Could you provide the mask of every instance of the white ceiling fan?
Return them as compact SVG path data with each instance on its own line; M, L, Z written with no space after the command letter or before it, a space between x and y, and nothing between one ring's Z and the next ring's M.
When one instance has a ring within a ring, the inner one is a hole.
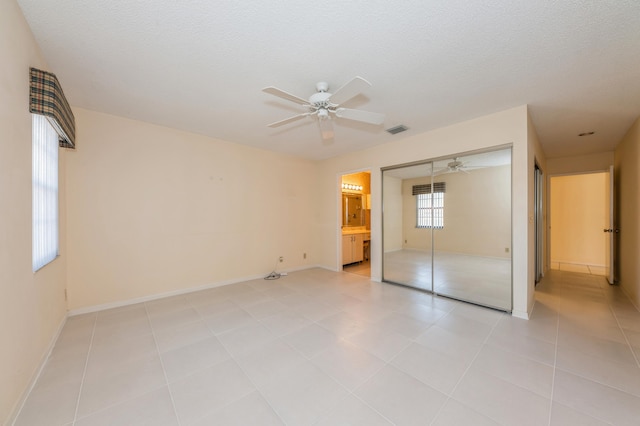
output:
M454 157L452 162L447 163L446 167L434 172L434 175L438 175L442 174L449 173L463 172L468 174L470 169L471 170L483 168L487 166L474 166L466 165L470 162L466 161L462 161L458 160L458 157Z
M267 125L273 128L310 116L317 116L323 142L331 142L333 138L332 116L377 125L381 125L384 121L384 114L340 107L340 105L359 94L372 84L360 77L356 76L333 93L328 92L329 86L327 82L317 82L316 87L317 92L311 95L308 100L294 95L272 86L264 88L265 92L299 104L308 109L303 113Z

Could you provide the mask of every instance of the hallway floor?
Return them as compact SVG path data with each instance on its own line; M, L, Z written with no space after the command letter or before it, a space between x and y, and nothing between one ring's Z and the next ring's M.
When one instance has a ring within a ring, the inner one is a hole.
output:
M529 322L503 313L388 284L376 283L359 275L312 269L293 273L276 281L256 280L140 304L69 318L39 379L15 425L290 425L499 425L637 425L640 418L640 314L618 287L610 287L603 277L552 270L537 287L535 308Z
M608 272L607 268L600 266L583 264L579 264L563 262L551 261L550 264L550 268L554 270L558 270L568 272L576 272L588 274L595 275L607 276Z

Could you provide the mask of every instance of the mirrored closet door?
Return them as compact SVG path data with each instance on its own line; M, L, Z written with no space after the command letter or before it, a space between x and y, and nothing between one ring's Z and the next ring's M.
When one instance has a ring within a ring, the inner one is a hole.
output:
M491 151L462 154L420 163L383 169L383 280L429 291L449 297L507 311L512 309L511 239L511 147Z
M421 210L416 208L416 198L412 196L413 186L418 185L430 188L432 172L432 163L428 162L412 166L383 170L383 245L384 249L383 264L383 280L410 286L424 290L433 291L433 282L431 245L432 235L431 228L425 226L421 227L417 226L417 222L431 219L430 215Z

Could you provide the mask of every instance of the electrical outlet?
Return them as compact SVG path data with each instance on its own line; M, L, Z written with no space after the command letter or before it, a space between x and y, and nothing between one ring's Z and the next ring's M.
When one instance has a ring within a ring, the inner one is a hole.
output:
M505 253L509 253L510 250L507 246L505 249Z
M281 264L284 260L284 257L282 256L279 257L279 261Z

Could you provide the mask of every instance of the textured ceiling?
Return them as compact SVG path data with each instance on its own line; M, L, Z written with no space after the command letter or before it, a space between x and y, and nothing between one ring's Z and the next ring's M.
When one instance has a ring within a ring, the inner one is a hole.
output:
M327 158L528 103L533 120L548 158L611 151L640 113L640 0L583 1L479 0L406 1L197 0L185 1L169 0L18 0L52 71L57 74L72 105L172 127L240 143L312 159ZM261 92L261 88L273 85L304 98L313 94L317 81L327 81L334 90L358 74L372 83L372 87L343 106L387 114L383 127L335 119L335 143L323 146L316 122L310 118L272 130L265 125L304 111L300 106ZM393 137L383 129L403 123L411 130ZM594 136L578 138L578 132L596 131Z

